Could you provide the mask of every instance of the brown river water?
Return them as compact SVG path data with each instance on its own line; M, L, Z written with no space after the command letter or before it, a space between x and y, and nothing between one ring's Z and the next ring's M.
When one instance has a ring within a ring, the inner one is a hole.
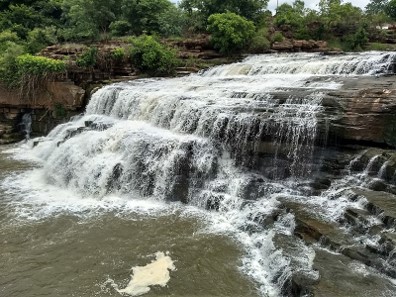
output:
M242 250L226 236L204 232L205 226L198 214L187 214L178 208L154 210L105 210L92 213L88 210L77 213L66 209L54 210L45 203L45 197L39 197L43 204L31 204L22 197L23 193L8 193L3 188L0 192L0 290L0 296L9 297L44 296L122 296L114 287L124 288L130 280L131 268L135 266L143 266L152 261L155 253L159 251L168 252L177 270L170 272L170 280L165 287L155 286L144 296L258 296L254 284L242 275L239 269ZM9 154L4 153L4 147L0 153L0 180L35 169L34 163L11 159Z

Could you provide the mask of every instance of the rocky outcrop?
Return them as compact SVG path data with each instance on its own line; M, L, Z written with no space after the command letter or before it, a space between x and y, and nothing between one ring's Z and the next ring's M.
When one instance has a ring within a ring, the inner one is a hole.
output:
M84 106L85 102L85 90L68 81L62 82L48 82L46 86L34 96L34 100L30 100L20 97L17 91L8 89L4 86L0 86L0 122L2 125L0 136L2 143L9 143L20 140L24 136L23 129L21 125L23 115L30 114L31 120L31 131L33 135L42 135L47 133L53 128L61 123L69 120L71 116L80 113Z
M304 40L289 39L285 39L279 42L274 42L271 47L271 49L276 51L283 52L326 52L341 53L342 51L338 49L330 49L326 41Z
M341 89L330 92L323 102L326 109L324 116L328 123L323 122L322 125L329 125L321 128L328 129L329 133L328 141L330 145L349 144L367 144L376 146L391 147L396 147L396 82L393 76L382 76L380 77L371 77L345 78L342 82L344 85Z

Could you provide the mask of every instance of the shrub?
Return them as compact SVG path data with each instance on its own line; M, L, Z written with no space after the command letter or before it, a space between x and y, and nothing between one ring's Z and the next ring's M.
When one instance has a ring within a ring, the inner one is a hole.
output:
M123 20L119 20L111 23L109 27L111 31L111 33L115 36L124 36L128 34L131 30L132 28L131 24L127 21Z
M281 32L277 31L272 35L272 42L282 42L284 39L284 37Z
M121 47L117 48L114 48L110 53L112 60L116 62L121 62L125 57L125 49Z
M16 58L16 63L19 75L27 75L46 76L50 74L58 73L62 72L66 70L66 65L64 61L52 59L44 57L38 56L33 56L29 54L24 54Z
M98 49L95 47L91 47L93 48L89 48L85 51L82 54L76 61L77 66L85 68L93 68L96 64L97 63Z
M263 28L258 30L252 39L249 47L249 51L253 53L262 53L267 52L270 48L270 42L268 38L268 32L267 28Z
M0 80L6 84L10 88L14 87L18 84L19 79L17 75L19 71L18 70L16 61L17 57L25 53L24 47L13 42L9 41L3 44L5 48L0 57Z
M249 21L243 17L231 12L216 14L211 15L208 19L208 30L211 34L211 41L214 47L224 54L229 54L240 51L242 49L249 43L252 38L254 34L255 28L253 22Z
M19 42L20 40L20 39L16 33L9 30L5 30L5 31L0 32L0 44L1 44L8 41L15 42Z
M24 49L16 47L15 48L9 49L2 57L0 61L0 79L10 88L19 88L19 94L21 98L26 98L30 99L34 97L35 93L42 88L44 83L51 79L55 75L66 70L66 65L64 61L56 60L39 56L33 56L29 54L25 54L19 55Z
M33 54L38 52L47 46L50 45L57 43L56 31L56 27L48 27L44 29L40 28L36 28L29 32L27 42L28 40L27 47L28 51Z
M151 36L143 35L133 40L133 45L130 56L131 61L134 67L140 71L152 75L160 75L158 76L174 74L178 62L175 51L166 47L162 45Z

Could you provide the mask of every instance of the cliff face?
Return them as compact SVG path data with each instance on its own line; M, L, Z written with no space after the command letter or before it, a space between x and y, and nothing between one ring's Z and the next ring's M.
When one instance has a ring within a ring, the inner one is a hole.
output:
M42 135L47 133L57 125L70 119L70 117L82 111L84 104L84 99L85 91L71 82L65 81L61 82L49 82L43 90L39 92L34 96L34 100L29 100L19 97L17 90L10 90L5 87L0 85L0 144L18 141L24 137L26 132L22 119L25 114L30 115L31 121L31 131L33 135Z
M364 77L344 79L342 88L329 93L324 102L325 110L324 117L328 119L329 145L348 144L364 144L373 146L396 147L396 82L394 76L383 76L381 77Z

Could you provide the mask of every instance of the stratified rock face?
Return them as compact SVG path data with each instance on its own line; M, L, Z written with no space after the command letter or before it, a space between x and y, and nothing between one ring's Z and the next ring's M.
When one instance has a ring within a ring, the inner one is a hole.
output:
M24 114L30 114L32 122L31 125L32 133L38 135L46 134L57 125L70 119L70 116L74 115L83 108L85 91L71 82L66 81L64 82L49 82L44 90L39 92L31 100L20 97L17 90L10 90L5 87L0 85L0 122L7 127L7 132L0 136L2 143L9 143L18 141L24 136L23 129L21 122Z
M32 100L23 98L18 94L18 90L12 90L0 85L0 107L10 107L29 108L33 109L38 108L42 108L53 109L55 104L61 104L67 109L77 109L82 107L83 103L84 90L73 83L69 81L62 81L58 82L48 82L45 88L37 93Z
M320 41L322 40L317 41L313 40L303 40L289 39L285 39L282 41L278 42L274 42L271 48L274 50L284 52L291 52L289 51L298 52L302 51L305 52L329 52L330 50L326 41Z
M396 147L396 83L394 77L391 76L387 77L362 77L344 80L344 86L339 90L330 92L323 102L326 112L325 112L329 127L329 140L330 144L349 144L353 143L368 144L376 146L385 146Z

